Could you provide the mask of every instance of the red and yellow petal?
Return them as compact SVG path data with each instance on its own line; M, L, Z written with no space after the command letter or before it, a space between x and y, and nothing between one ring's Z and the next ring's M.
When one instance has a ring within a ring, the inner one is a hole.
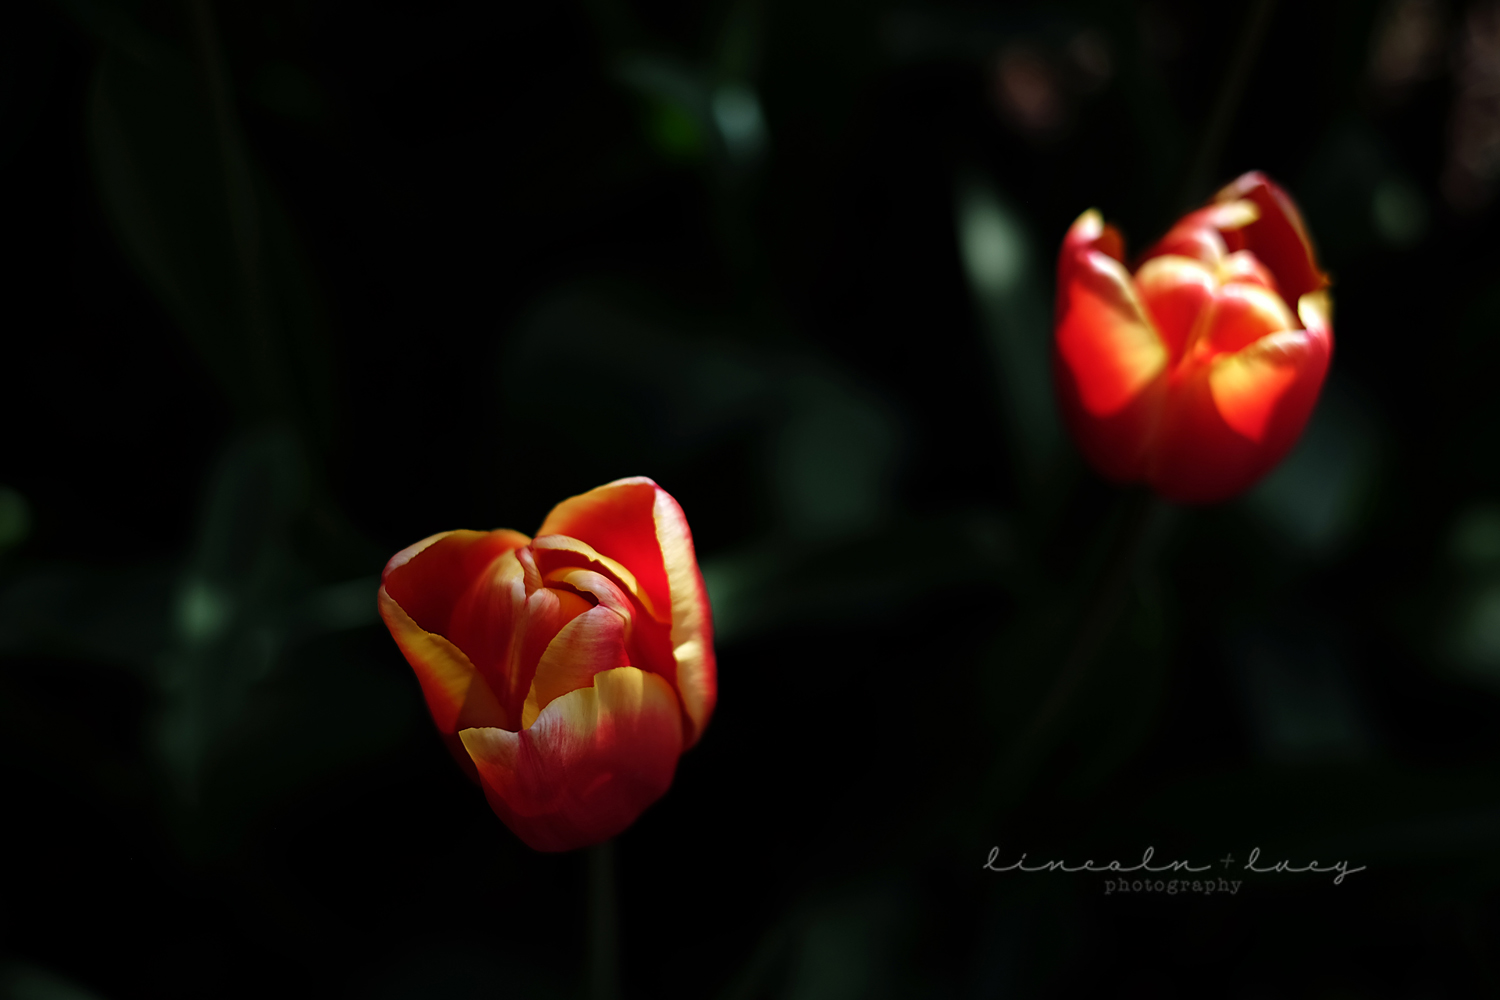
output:
M582 567L563 566L549 570L543 578L547 586L569 588L581 594L587 594L599 605L609 608L627 620L636 616L636 606L627 592L617 580L606 574Z
M1213 300L1218 288L1218 280L1213 270L1197 259L1173 254L1150 258L1134 276L1137 292L1172 359L1178 358L1191 339L1196 327Z
M1314 407L1325 377L1331 352L1331 339L1325 330L1294 330L1271 334L1237 352L1219 355L1210 363L1185 371L1172 387L1148 478L1153 488L1167 498L1181 502L1215 502L1243 492L1279 462L1297 441Z
M593 686L566 693L547 704L531 727L516 733L499 728L468 728L459 734L477 769L488 801L507 826L532 848L544 851L563 851L599 843L623 831L669 788L682 747L681 709L672 689L662 677L633 667L622 667L595 674Z
M506 727L510 720L497 698L464 652L444 637L422 629L382 585L377 598L379 612L397 644L416 674L427 705L437 727L443 734L452 734L470 727Z
M519 629L524 631L526 598L525 571L516 553L526 551L522 548L504 552L473 578L468 588L449 609L448 621L443 630L447 638L464 653L493 690L503 709L510 728L517 726L525 689L517 693L507 673Z
M1069 283L1060 289L1054 373L1060 405L1076 440L1093 465L1107 477L1123 483L1141 478L1165 380L1169 352L1150 320L1123 265L1104 254L1092 250L1075 263Z
M1228 252L1225 242L1216 227L1212 225L1208 210L1199 210L1183 218L1154 246L1143 256L1142 266L1154 259L1164 256L1185 257L1197 261L1211 270L1216 269Z
M630 569L618 561L597 551L593 546L577 538L559 534L542 533L533 541L531 550L539 572L545 578L569 569L589 569L604 576L638 600L647 614L665 623L670 618L670 607L667 603L657 604Z
M1124 246L1123 239L1116 227L1106 224L1101 213L1096 209L1089 209L1082 213L1070 227L1063 240L1063 254L1068 255L1090 250L1097 250L1123 263Z
M1081 260L1066 291L1065 307L1057 325L1057 346L1062 363L1078 387L1078 397L1085 411L1094 418L1107 418L1120 412L1165 369L1169 355L1138 297L1131 278L1119 262L1094 251Z
M660 674L676 689L678 671L671 638L671 607L667 604L656 610L632 573L618 562L599 553L582 541L562 535L539 535L532 547L544 579L589 595L602 604L612 607L628 620L627 643L630 664Z
M598 553L622 565L633 577L638 587L658 614L664 614L671 604L666 573L655 529L654 509L657 486L643 476L616 481L563 501L550 512L538 532L538 536L560 535L583 542Z
M558 632L541 656L521 716L521 728L528 728L553 700L572 691L591 686L595 675L603 671L632 665L629 661L626 644L626 620L622 615L604 606L597 606L574 618Z
M1208 374L1210 393L1217 411L1226 424L1240 435L1257 444L1265 442L1271 419L1279 404L1296 381L1301 361L1307 354L1307 335L1302 331L1289 331L1267 337L1245 350L1219 357L1213 364Z
M531 540L519 532L503 529L489 532L463 530L438 533L393 555L382 573L382 584L390 595L420 627L430 632L447 634L454 608L479 576L504 553L526 546Z
M684 514L674 498L657 487L653 513L671 596L671 622L670 639L676 666L676 690L692 727L685 737L686 746L692 746L702 734L715 707L717 692L716 667L712 633L712 617L706 589L698 564L691 534Z
M1216 202L1225 203L1241 200L1252 202L1259 210L1259 218L1239 231L1243 244L1233 249L1249 249L1271 270L1286 301L1295 303L1304 295L1327 287L1330 283L1328 276L1320 270L1308 230L1294 202L1280 187L1260 172L1248 172L1229 184L1216 195Z
M1075 270L1090 252L1098 252L1117 261L1124 262L1124 243L1122 235L1116 228L1105 223L1101 213L1096 209L1089 209L1078 217L1065 235L1058 261L1058 296L1057 311L1060 316L1065 308L1065 290L1071 283Z
M1214 296L1211 308L1203 319L1203 329L1193 348L1194 357L1201 363L1221 354L1236 352L1270 335L1298 328L1299 323L1278 294L1258 284L1232 283L1221 287Z
M626 570L631 580L622 580L647 603L647 608L657 620L670 622L669 634L664 637L672 660L671 670L655 668L674 685L688 721L687 745L695 743L706 725L716 701L716 670L712 645L711 613L686 520L675 500L648 478L637 477L616 481L559 504L542 523L536 547L540 561L550 566L562 551L572 552L577 546L563 548L551 536L564 536L582 543ZM636 642L655 647L658 641L647 623L640 622ZM660 654L652 653L641 666L652 666Z
M610 575L579 567L563 567L549 572L547 579L554 584L589 596L599 605L615 611L625 622L625 635L628 663L661 675L676 687L678 673L671 640L671 623L658 621L650 615L642 613L642 606L633 594L627 593Z
M1241 250L1229 254L1221 264L1218 270L1218 277L1221 283L1246 283L1259 285L1279 295L1280 290L1272 273L1251 251Z
M1297 312L1304 328L1328 338L1331 351L1332 325L1332 298L1325 289L1303 295L1298 301Z

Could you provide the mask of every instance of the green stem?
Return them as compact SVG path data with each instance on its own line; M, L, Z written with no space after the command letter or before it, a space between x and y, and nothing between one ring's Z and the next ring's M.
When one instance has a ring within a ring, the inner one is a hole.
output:
M620 1000L617 904L613 841L607 841L588 849L589 917L589 1000Z
M1128 605L1132 580L1145 568L1163 538L1162 523L1169 507L1149 491L1137 491L1124 498L1125 512L1113 549L1095 586L1073 642L1032 722L1015 743L1003 770L1002 779L1013 795L1021 791L1020 784L1031 761L1046 751L1054 731L1074 697L1088 679L1100 653Z

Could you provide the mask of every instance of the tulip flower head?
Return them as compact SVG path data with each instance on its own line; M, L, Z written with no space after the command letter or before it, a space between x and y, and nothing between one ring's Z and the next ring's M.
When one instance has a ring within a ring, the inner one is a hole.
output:
M699 739L716 703L716 677L709 606L686 519L675 500L648 478L619 480L562 502L548 515L534 539L510 530L443 532L394 555L384 570L378 601L381 615L417 676L432 716L458 762L480 783L492 808L512 831L537 851L562 851L601 842L623 831L669 788L680 753Z
M1279 462L1296 442L1316 403L1332 353L1331 300L1302 218L1287 193L1263 175L1252 171L1221 190L1210 204L1183 217L1142 259L1133 274L1125 267L1123 237L1093 209L1080 216L1066 235L1059 259L1054 372L1060 404L1074 437L1089 462L1105 477L1121 483L1146 483L1164 497L1181 503L1225 500L1247 489Z

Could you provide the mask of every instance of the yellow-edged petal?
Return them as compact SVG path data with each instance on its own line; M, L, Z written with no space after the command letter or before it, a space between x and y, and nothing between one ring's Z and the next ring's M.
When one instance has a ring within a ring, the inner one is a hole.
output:
M414 671L435 723L441 732L451 734L463 729L478 726L507 726L509 721L498 700L465 654L445 638L421 629L382 586L378 593L379 613Z
M562 851L601 842L621 832L669 788L682 747L681 712L671 686L660 676L628 666L596 673L593 686L570 692L551 701L530 727L517 733L497 728L470 728L458 734L475 765L490 805L512 831L535 850Z
M1298 330L1273 334L1236 353L1219 356L1212 364L1209 374L1209 384L1214 404L1224 422L1240 435L1256 443L1261 442L1279 401L1297 379L1300 364L1307 351L1307 332Z
M524 707L521 724L523 729L531 726L542 711L556 698L578 689L591 686L595 675L602 671L630 666L626 651L626 620L622 615L604 606L598 606L574 618L557 633L540 658Z
M677 666L677 688L684 710L694 725L686 743L690 746L701 736L715 705L717 690L710 606L686 518L677 502L663 490L657 489L654 510L656 530L665 566L671 597L671 643Z
M1137 295L1130 275L1121 263L1102 253L1090 251L1082 255L1072 271L1067 289L1059 290L1064 309L1056 329L1059 355L1076 383L1081 406L1094 418L1111 417L1129 405L1167 366L1168 352Z

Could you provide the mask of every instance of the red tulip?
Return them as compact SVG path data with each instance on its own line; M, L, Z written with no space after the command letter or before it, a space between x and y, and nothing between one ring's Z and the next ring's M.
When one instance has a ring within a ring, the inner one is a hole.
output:
M1331 299L1302 218L1287 193L1260 173L1252 171L1221 190L1209 205L1185 216L1144 256L1133 274L1125 267L1122 236L1093 209L1082 214L1067 233L1059 258L1055 374L1060 403L1074 437L1090 463L1105 477L1121 483L1145 482L1166 498L1187 503L1223 500L1244 491L1277 464L1297 440L1316 403L1332 352Z
M709 605L686 519L675 500L648 478L621 479L555 506L533 540L515 531L452 531L434 535L394 555L384 570L378 601L381 615L418 678L432 716L459 763L481 784L492 808L512 831L535 850L562 851L601 842L624 830L669 787L680 753L699 739L716 703L716 676Z

